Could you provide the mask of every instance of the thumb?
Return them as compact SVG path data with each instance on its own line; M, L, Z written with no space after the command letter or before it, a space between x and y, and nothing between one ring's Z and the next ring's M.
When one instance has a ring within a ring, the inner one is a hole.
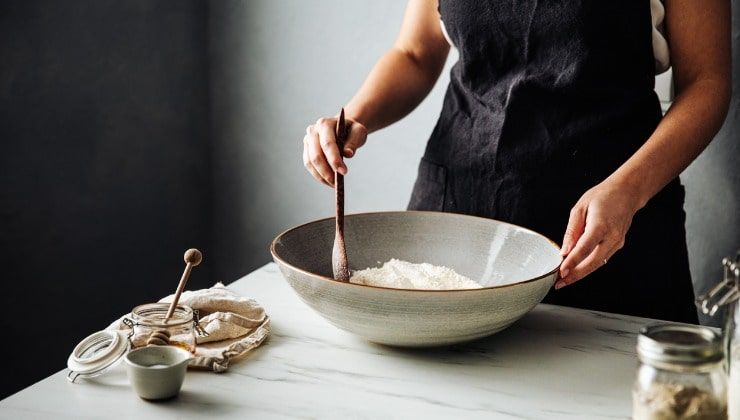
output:
M365 126L355 121L352 121L349 132L347 140L344 146L342 151L342 155L347 158L350 158L354 156L358 148L359 148L365 144L367 137L367 130Z

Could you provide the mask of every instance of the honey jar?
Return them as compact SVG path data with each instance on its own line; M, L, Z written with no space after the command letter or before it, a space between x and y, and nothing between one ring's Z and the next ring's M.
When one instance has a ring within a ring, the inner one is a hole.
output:
M197 314L189 306L177 306L171 318L166 320L166 316L169 307L169 303L150 303L137 306L131 310L131 318L127 323L133 330L130 339L132 348L144 347L152 343L152 337L167 337L167 342L163 343L181 348L195 354L196 346L196 338Z

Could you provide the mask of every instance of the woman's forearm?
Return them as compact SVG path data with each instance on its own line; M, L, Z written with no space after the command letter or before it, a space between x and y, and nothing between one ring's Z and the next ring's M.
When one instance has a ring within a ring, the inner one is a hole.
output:
M346 115L364 125L370 133L396 122L412 111L430 92L443 69L450 47L441 31L437 0L409 0L407 6L400 32L393 48L381 58L370 73L362 86L345 108Z
M358 121L367 127L369 132L375 131L391 124L401 119L419 105L432 89L442 70L447 51L441 60L438 56L436 62L428 59L425 63L414 57L412 53L404 51L398 47L394 47L379 60L359 90L347 105L345 109L347 116Z
M698 79L694 82L681 84L680 94L653 134L633 156L603 182L593 187L582 196L572 209L563 241L562 254L566 257L561 266L561 278L554 287L558 289L575 282L604 265L625 243L625 239L635 213L641 208L671 180L675 178L708 144L721 125L727 110L729 99L729 77L721 71L722 77Z
M613 174L609 177L609 181L626 186L627 190L633 192L639 209L669 182L680 174L702 151L709 143L721 126L727 111L730 89L727 81L713 80L696 81L683 89L653 134L641 148Z
M636 199L636 204L641 207L670 181L679 175L705 148L722 125L729 104L731 88L731 76L730 3L725 0L707 0L700 2L689 0L666 0L666 26L673 67L673 73L677 96L672 106L648 141L620 168L610 177L610 181L626 186Z

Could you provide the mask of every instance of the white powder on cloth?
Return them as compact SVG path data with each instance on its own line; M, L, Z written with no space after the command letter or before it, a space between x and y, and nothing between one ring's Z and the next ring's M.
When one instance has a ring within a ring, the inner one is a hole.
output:
M368 268L363 270L355 271L350 278L351 283L392 288L436 290L471 289L482 288L480 284L464 276L457 273L451 268L424 263L418 264L396 259L392 259L379 268Z

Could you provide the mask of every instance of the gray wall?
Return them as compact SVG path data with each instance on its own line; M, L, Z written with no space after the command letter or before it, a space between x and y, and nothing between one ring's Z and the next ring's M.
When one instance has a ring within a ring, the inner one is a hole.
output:
M3 288L0 294L3 368L0 397L62 368L77 341L106 325L134 305L157 299L175 289L183 266L182 253L190 246L204 247L206 259L190 280L193 287L208 286L210 177L207 136L206 2L196 1L159 2L144 0L77 0L69 3L46 0L3 1L0 7L0 276Z
M210 66L215 178L214 218L219 237L215 238L214 248L218 254L218 277L235 277L262 264L269 258L267 246L271 238L284 228L317 218L332 216L333 196L330 190L313 181L301 165L301 140L306 126L320 116L334 114L353 94L379 56L392 44L401 23L405 2L392 0L348 3L337 0L308 1L245 1L210 2ZM687 187L688 237L693 275L701 292L721 274L719 260L740 246L738 230L738 201L740 194L738 166L738 81L736 77L732 108L724 128L713 144L682 176ZM430 97L407 119L370 137L369 142L350 163L350 172L347 178L348 212L405 208L423 148L438 114L447 80L446 70ZM734 0L734 66L740 68L739 20L740 1Z

